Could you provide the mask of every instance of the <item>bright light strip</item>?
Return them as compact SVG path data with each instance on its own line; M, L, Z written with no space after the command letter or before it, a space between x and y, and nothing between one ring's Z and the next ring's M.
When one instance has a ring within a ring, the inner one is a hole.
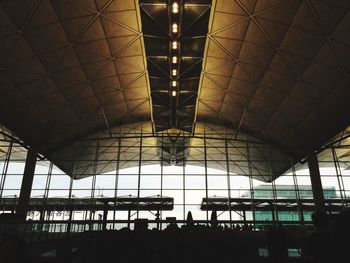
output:
M177 14L179 11L179 7L178 3L174 2L172 5L172 13Z
M177 71L178 70L174 69L172 71L172 76L176 76L177 75Z
M174 79L171 83L172 87L176 87L177 85L177 83Z
M173 90L172 92L172 96L175 97L177 93L176 90Z
M177 63L178 59L176 56L173 56L172 59L172 63L175 64Z
M176 41L172 41L172 49L176 50L178 47L178 42Z
M175 22L173 25L172 23L172 33L178 33L178 26Z

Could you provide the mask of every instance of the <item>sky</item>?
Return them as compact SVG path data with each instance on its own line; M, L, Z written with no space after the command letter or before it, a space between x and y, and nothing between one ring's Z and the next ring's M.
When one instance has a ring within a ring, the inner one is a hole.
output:
M207 193L205 190L206 185L203 167L187 165L185 168L185 176L183 176L183 167L173 166L163 166L163 191L160 190L161 182L160 165L149 165L142 167L142 174L140 184L140 197L146 197L150 196L161 195L174 198L174 211L163 211L163 218L170 216L174 216L180 219L185 217L188 211L191 211L195 219L205 219L206 213L200 210L200 203ZM208 197L228 197L228 192L227 187L228 183L226 171L207 168ZM138 176L138 167L120 169L119 175L117 196L137 196ZM11 163L8 170L8 176L6 177L3 197L8 197L19 194L24 164L22 163ZM55 167L51 179L50 189L48 193L48 197L68 197L69 193L70 177L66 175ZM114 197L115 193L115 171L96 176L96 184L95 197ZM39 164L36 167L32 190L32 197L44 197L48 166ZM230 174L230 183L231 189L230 194L232 198L241 197L249 192L249 177ZM91 197L92 176L87 178L78 180L73 180L73 185L72 196L76 198ZM322 181L323 186L332 186L337 190L339 189L335 169L321 167ZM310 178L308 174L308 169L297 170L297 179L299 185L311 185ZM276 185L293 185L293 178L290 173L280 177L275 181ZM342 170L344 185L350 190L350 170ZM146 211L140 212L139 217L154 218L154 215ZM127 212L118 212L117 219L127 219ZM253 182L254 187L261 185L272 185L254 179ZM218 219L228 219L228 213L220 214ZM74 217L82 219L83 215L78 213ZM0 171L3 171L3 164L0 163ZM239 219L240 215L234 214L234 217ZM107 218L112 219L111 214ZM183 188L185 182L185 192Z

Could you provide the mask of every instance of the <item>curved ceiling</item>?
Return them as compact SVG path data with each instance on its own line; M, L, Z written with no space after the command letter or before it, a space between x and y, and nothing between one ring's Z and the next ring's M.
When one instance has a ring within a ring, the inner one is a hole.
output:
M231 1L217 0L212 2L194 121L212 121L232 127L236 131L235 138L240 133L249 134L298 159L304 158L308 152L317 149L350 123L350 117L347 110L350 91L350 41L349 32L350 22L349 1L281 0L237 0ZM7 127L29 145L39 147L42 153L49 154L97 131L112 133L113 129L121 123L135 122L140 120L153 121L148 69L141 20L139 1L91 0L42 1L38 0L14 1L0 1L0 123ZM195 1L180 1L186 5ZM162 3L166 1L144 1Z
M280 1L250 0L218 1L212 6L212 18L210 23L198 102L197 120L210 119L225 123L270 142L297 158L304 157L307 152L318 148L326 141L348 125L350 120L347 108L350 91L349 87L350 53L350 41L349 32L350 22L349 1L316 1L312 0Z
M236 131L223 126L209 123L198 122L192 135L187 133L173 134L169 131L156 134L152 132L152 122L140 122L120 126L112 129L112 138L106 130L84 138L56 152L53 158L54 163L67 174L76 179L80 179L97 174L101 174L126 168L142 165L150 165L159 164L160 156L164 159L162 165L183 165L183 159L177 154L173 164L167 157L171 151L165 151L165 143L159 144L159 141L166 140L170 137L174 148L176 152L187 152L182 154L186 156L185 164L212 168L236 174L249 176L266 182L270 182L281 175L291 167L290 156L248 135L241 133L238 137L234 138ZM190 141L189 145L182 145L186 139ZM178 148L185 148L184 150Z
M44 151L102 129L108 129L121 122L151 118L150 97L147 77L146 64L138 8L134 1L1 1L0 14L0 121L22 138L26 143L40 147Z

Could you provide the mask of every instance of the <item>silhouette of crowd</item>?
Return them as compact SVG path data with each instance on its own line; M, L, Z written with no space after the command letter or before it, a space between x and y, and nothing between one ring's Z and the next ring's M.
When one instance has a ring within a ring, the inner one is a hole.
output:
M315 212L312 217L313 228L306 231L299 231L302 227L292 229L279 223L262 230L251 224L219 224L215 210L211 215L209 222L200 224L194 221L190 211L185 222L178 225L176 218L170 219L165 229L161 230L157 228L149 229L147 220L135 221L134 231L126 227L116 231L96 231L86 232L78 237L67 237L52 243L51 249L55 250L54 256L45 258L41 256L27 253L35 248L35 244L30 244L17 235L0 236L0 263L15 262L106 262L112 256L116 262L138 262L143 261L166 262L223 261L248 262L285 263L289 262L312 263L335 262L347 262L348 254L346 241L350 236L350 210L345 210L336 215L331 215L321 211ZM299 257L289 257L289 248L297 248L300 253ZM267 253L265 257L259 254L261 249L265 249Z
M314 227L314 231L306 238L303 255L305 262L315 263L332 262L347 262L349 259L349 255L347 251L347 240L350 234L350 210L344 210L336 216L332 216L322 211L317 211L312 215L312 219Z

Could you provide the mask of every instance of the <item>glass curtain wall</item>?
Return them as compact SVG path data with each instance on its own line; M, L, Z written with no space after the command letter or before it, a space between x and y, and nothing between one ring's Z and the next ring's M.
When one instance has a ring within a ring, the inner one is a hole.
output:
M172 165L165 158L160 162L164 149L162 142L170 135L165 133L154 134L141 125L128 130L119 129L110 137L101 136L80 141L74 153L70 155L62 155L57 163L54 156L51 162L43 158L38 158L31 194L32 198L92 199L96 198L133 197L137 198L150 197L174 197L174 209L170 211L160 211L160 219L174 217L183 221L190 210L195 220L209 220L211 211L201 210L203 198L245 199L249 206L246 212L233 210L230 205L223 211L218 211L218 220L225 220L285 220L289 221L310 220L311 212L302 211L297 202L293 212L283 211L276 204L282 199L312 199L311 185L309 172L305 164L294 165L291 159L284 174L275 179L274 169L286 160L280 160L278 155L271 154L271 150L268 145L247 139L243 139L223 127L214 129L206 126L194 136L182 134L184 141L187 139L191 142L185 146L186 158ZM350 194L350 172L347 152L350 148L347 144L330 145L318 155L325 199L339 199L343 206L347 206ZM8 213L13 212L4 208L5 200L19 196L25 162L26 150L20 142L7 136L2 136L0 150L0 184L1 212ZM103 211L75 211L72 220L78 220L92 218L101 220ZM46 220L65 220L69 218L68 211L55 211L44 215ZM156 219L155 211L131 211L131 219L141 218ZM108 214L108 220L127 220L129 215L127 211L115 211ZM270 211L259 211L259 199L271 199ZM40 213L33 211L27 217L38 221ZM68 170L71 176L66 175Z

